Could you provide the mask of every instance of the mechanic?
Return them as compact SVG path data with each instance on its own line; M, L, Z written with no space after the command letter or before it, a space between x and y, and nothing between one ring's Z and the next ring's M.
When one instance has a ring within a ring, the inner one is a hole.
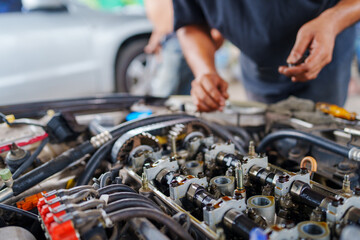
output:
M192 98L199 111L222 110L228 97L227 89L228 85L216 72L214 61L215 48L213 42L209 36L209 28L217 28L221 34L241 50L241 57L240 62L243 75L242 79L249 99L267 103L272 103L286 98L291 95L316 101L324 101L343 106L347 96L348 85L350 78L350 68L353 57L354 49L355 30L352 25L360 19L360 0L295 0L291 1L285 0L270 1L266 0L227 0L223 1L215 0L173 0L174 6L174 26L181 44L185 56L195 76L191 92Z

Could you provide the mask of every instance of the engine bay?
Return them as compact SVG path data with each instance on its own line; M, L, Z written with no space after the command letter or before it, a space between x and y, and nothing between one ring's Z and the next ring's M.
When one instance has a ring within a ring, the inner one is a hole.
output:
M167 99L113 95L90 98L17 105L0 107L2 122L0 126L0 235L6 239L50 239L54 240L99 239L319 239L353 239L360 230L359 146L360 126L357 118L346 118L327 113L323 107L327 105L293 97L272 105L249 102L229 102L223 112L198 113L186 98L175 97Z

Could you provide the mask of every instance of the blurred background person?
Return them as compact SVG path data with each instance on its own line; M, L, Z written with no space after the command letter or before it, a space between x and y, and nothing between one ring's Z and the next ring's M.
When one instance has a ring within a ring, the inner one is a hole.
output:
M151 83L150 92L151 96L166 97L172 95L190 95L191 83L194 78L193 74L186 61L182 52L181 47L175 32L173 30L173 9L172 0L144 0L147 17L152 23L154 28L148 43L144 50L148 54L155 54L156 58L159 63L156 73ZM220 48L224 40L218 30L212 28L211 32L211 36L217 48Z

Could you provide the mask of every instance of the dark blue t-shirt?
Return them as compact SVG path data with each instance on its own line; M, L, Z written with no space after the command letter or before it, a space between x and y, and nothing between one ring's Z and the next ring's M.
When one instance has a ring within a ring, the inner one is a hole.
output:
M317 17L320 13L336 4L339 0L173 0L174 8L174 25L176 30L183 26L193 24L205 25L209 27L218 29L226 39L230 41L241 50L242 54L241 62L243 73L243 81L246 88L253 93L271 96L275 96L287 91L291 95L291 90L306 86L309 84L293 84L290 79L278 73L278 67L281 65L286 65L286 60L295 42L296 36L300 27L307 22ZM344 95L339 97L344 100Z

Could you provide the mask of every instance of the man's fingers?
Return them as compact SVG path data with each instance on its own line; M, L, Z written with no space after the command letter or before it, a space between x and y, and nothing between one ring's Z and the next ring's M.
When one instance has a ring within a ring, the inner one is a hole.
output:
M201 81L201 85L203 88L207 93L215 102L220 103L221 101L222 95L217 86L216 81L216 79L214 82L214 79L210 79L207 81Z
M325 50L320 46L316 46L318 47L312 49L309 56L305 61L306 62L293 67L289 67L283 66L279 67L279 72L292 79L292 81L297 82L302 82L310 80L315 79L321 70L328 62L328 57Z
M280 73L286 75L284 76L291 77L297 75L302 74L308 71L310 71L309 70L305 64L302 64L292 67L283 66L279 67L279 71Z
M322 68L320 66L315 68L311 71L307 72L291 77L291 80L294 82L305 82L311 80L316 79Z
M191 94L194 105L196 106L198 111L203 112L208 112L212 110L198 99L197 98L194 94L193 96L193 91Z
M219 104L210 97L206 91L205 91L200 83L197 83L193 85L192 91L192 95L196 96L199 101L199 103L205 104L208 107L214 110L218 109L219 108Z
M295 64L301 59L304 54L306 50L309 46L312 40L313 36L300 29L297 35L296 40L296 41L292 50L291 51L289 56L286 63Z
M229 97L229 95L227 91L228 87L228 83L227 82L222 80L223 79L219 79L219 81L217 85L218 85L218 89L219 88L222 95L225 99L228 99Z

